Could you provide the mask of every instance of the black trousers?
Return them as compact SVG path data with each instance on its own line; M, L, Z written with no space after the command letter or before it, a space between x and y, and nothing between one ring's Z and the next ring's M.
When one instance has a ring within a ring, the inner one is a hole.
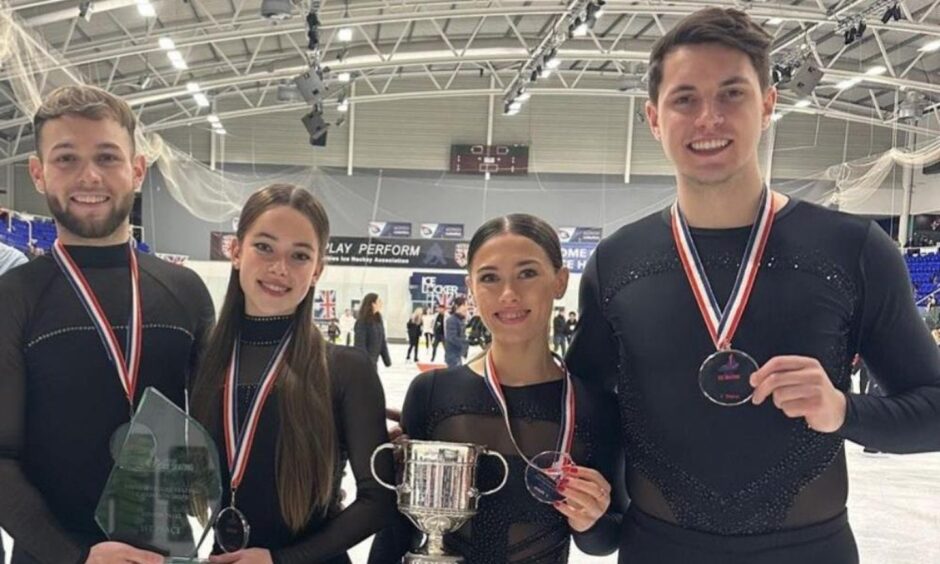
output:
M434 337L431 360L433 362L436 357L436 353L439 345L443 344L443 336L439 336L435 335Z
M408 351L406 355L406 359L412 358L412 350L414 353L414 361L417 362L418 360L418 355L420 336L415 338L409 338L409 346Z
M766 534L728 537L692 531L660 520L631 507L624 519L624 529L618 558L621 564L859 564L859 557L856 544L845 512L827 521L809 526Z

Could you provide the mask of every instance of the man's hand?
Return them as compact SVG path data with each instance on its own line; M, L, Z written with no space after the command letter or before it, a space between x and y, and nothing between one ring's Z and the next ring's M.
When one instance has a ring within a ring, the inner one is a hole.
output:
M93 546L86 561L86 564L163 564L164 560L163 556L155 553L138 549L123 543L109 541L100 543Z
M750 383L755 389L752 401L757 406L771 396L774 404L790 418L804 418L811 429L823 433L833 433L842 427L846 416L847 398L841 391L837 390L819 362L814 358L799 356L779 356L771 359L750 376Z

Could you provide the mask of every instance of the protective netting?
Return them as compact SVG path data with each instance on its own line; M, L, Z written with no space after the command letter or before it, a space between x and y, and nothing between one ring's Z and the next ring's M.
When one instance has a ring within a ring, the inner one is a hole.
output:
M156 132L148 132L145 123L137 131L136 142L138 151L146 157L149 164L160 171L167 189L176 201L195 217L210 222L228 221L237 216L243 203L253 191L274 181L289 182L311 187L316 186L318 171L311 167L286 173L256 174L228 172L216 170L166 142ZM42 95L61 85L70 84L83 84L87 82L74 68L59 68L65 58L33 31L25 27L20 19L8 8L0 8L0 76L9 80L16 105L29 119L40 106Z
M834 187L827 203L835 204L843 211L871 213L872 206L867 205L879 190L889 189L889 177L900 169L909 168L919 172L924 165L940 161L940 138L935 138L914 152L893 148L883 153L866 157L853 161L833 166L817 174L818 178L834 182ZM940 182L934 182L932 186L928 185L923 189L915 190L912 195L911 214L930 213L940 210ZM896 215L899 210L889 209L897 203L895 198L888 198L886 202L874 208L884 215Z

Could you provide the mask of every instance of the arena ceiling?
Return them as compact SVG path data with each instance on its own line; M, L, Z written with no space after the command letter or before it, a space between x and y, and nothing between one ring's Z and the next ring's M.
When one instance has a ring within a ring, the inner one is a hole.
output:
M606 1L603 14L585 36L568 38L565 27L589 0L324 0L319 3L319 58L330 90L324 103L329 108L345 97L357 103L449 96L491 96L497 108L525 81L555 29L566 37L557 50L561 65L553 74L526 86L534 96L560 95L646 97L642 81L651 44L679 18L707 5L735 6L747 11L774 36L774 61L786 65L800 59L814 62L826 72L809 99L782 89L781 112L798 111L910 130L937 136L940 119L940 49L940 0L902 0L897 6L903 19L883 23L882 15L896 4L890 0L794 0L719 2ZM309 3L294 3L291 17L277 22L261 17L262 0L90 0L5 0L5 18L30 35L33 45L47 54L40 78L46 85L80 80L125 96L152 132L202 122L213 109L223 119L303 108L310 104L278 95L278 89L309 68L307 21ZM0 69L0 164L20 159L30 136L29 117L18 104L10 84L10 66ZM169 38L183 57L185 69L175 67L160 39ZM918 105L926 116L918 122L904 117L904 103ZM846 45L846 31L861 22L867 26L861 37ZM196 83L213 107L199 107L189 83ZM155 16L142 16L139 3L151 3Z

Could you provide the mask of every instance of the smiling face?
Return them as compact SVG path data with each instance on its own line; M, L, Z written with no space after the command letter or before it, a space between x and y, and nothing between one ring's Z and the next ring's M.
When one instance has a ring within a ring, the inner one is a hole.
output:
M37 190L45 196L51 213L56 220L59 237L67 244L116 244L126 241L129 236L129 216L134 200L134 193L143 180L146 164L144 156L135 156L129 132L114 119L106 118L95 120L73 115L66 115L48 121L42 127L39 154L30 157L29 170Z
M309 219L299 211L287 206L277 206L262 213L247 230L242 240L233 246L233 266L238 270L240 284L245 296L245 312L252 316L272 316L292 314L322 273L323 263L318 251L319 241L315 230Z
M646 111L651 130L676 168L678 176L686 182L700 186L722 185L759 170L757 150L762 130L768 128L777 97L774 87L762 92L757 73L749 57L743 52L723 45L707 43L677 47L664 58L662 79L657 103L647 102Z
M556 271L545 251L534 241L524 236L508 233L493 237L482 244L475 254L467 282L475 300L477 311L492 334L494 341L500 344L519 344L537 339L547 343L549 324L552 317L554 300L564 294L568 280L568 271L564 267Z

